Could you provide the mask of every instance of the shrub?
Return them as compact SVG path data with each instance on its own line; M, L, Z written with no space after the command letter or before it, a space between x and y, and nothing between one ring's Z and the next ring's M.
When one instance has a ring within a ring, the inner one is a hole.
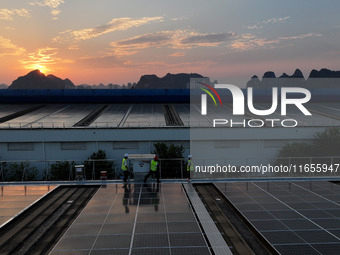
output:
M181 168L185 171L184 164L183 160L165 160L168 158L172 158L179 159L183 158L183 155L184 149L183 145L177 146L173 144L168 145L164 143L158 143L154 144L155 149L154 152L161 160L160 163L161 173L161 177L164 178L180 178L181 176Z
M70 170L72 174L71 176L73 176L74 167L75 163L72 161L73 162L65 161L58 161L50 165L49 178L51 180L69 180L70 178Z
M103 171L107 171L108 178L114 178L114 174L112 170L113 166L113 162L108 161L106 157L106 152L103 150L98 150L98 152L96 152L92 153L88 160L84 162L85 169L86 173L86 179L92 179L92 174L93 168L94 166L94 175L95 175L93 179L99 179L100 177L100 172Z
M20 163L6 163L4 170L4 179L7 181L31 181L36 180L37 175L38 171L36 167L31 167L29 162L22 162Z

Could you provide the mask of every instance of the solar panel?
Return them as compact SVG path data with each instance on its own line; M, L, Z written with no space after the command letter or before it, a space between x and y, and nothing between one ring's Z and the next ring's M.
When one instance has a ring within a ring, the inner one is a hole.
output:
M132 184L123 189L121 184L110 184L99 190L53 249L51 254L157 254L211 254L201 230L181 184Z
M215 183L216 186L236 208L255 228L272 246L282 254L338 254L340 251L340 221L338 217L340 214L340 186L329 182L311 181L313 182L305 182L250 182L228 183Z
M31 185L26 186L24 185L12 186L0 186L0 227L4 224L26 208L28 207L47 193L54 189L57 186L51 185L46 186L42 185L41 186Z

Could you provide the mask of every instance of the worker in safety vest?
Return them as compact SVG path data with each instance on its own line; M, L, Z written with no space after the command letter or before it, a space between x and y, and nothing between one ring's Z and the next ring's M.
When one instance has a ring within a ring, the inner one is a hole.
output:
M126 185L129 175L128 159L129 156L127 152L124 156L123 161L122 159L122 164L121 168L123 172L124 178L123 180L125 185Z
M189 183L191 179L190 178L190 171L191 173L194 169L194 166L191 160L192 160L192 155L188 155L187 169L188 181Z
M156 155L153 160L151 160L150 166L150 170L148 174L144 177L144 184L148 178L149 177L152 175L156 177L157 181L157 183L160 183L160 178L158 166L158 158Z

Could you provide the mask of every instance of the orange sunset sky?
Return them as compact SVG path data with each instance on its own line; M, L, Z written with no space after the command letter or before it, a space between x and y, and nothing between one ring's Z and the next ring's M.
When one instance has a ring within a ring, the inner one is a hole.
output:
M167 73L196 72L222 82L234 83L242 87L253 74L261 75L270 69L280 76L284 71L291 75L296 68L300 68L306 77L312 69L327 68L340 71L340 1L336 0L274 0L187 0L183 1L147 0L95 0L0 0L0 82L10 85L13 80L35 69L39 69L44 73L70 79L76 84L99 84L137 82L142 74L155 74L162 77Z

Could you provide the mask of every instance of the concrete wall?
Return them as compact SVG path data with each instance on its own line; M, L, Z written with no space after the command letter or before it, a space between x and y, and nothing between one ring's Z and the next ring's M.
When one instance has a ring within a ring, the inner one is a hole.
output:
M154 151L154 143L161 142L181 144L185 146L184 157L191 153L197 158L209 159L216 163L220 161L224 164L227 162L235 165L265 163L271 162L276 156L278 151L286 142L301 141L309 141L313 138L315 133L324 130L324 128L308 127L299 128L273 128L252 129L248 128L216 128L212 134L210 128L192 128L128 129L59 129L41 130L37 129L5 130L0 130L0 161L19 161L23 160L40 161L35 163L40 170L46 168L46 161L63 160L71 160L78 161L86 160L92 153L101 149L106 151L107 158L119 161L125 153L137 153L148 154ZM21 150L20 145L28 143L29 150ZM198 153L198 149L203 150L203 154ZM19 149L17 148L15 143L18 143ZM190 145L190 138L193 139Z

